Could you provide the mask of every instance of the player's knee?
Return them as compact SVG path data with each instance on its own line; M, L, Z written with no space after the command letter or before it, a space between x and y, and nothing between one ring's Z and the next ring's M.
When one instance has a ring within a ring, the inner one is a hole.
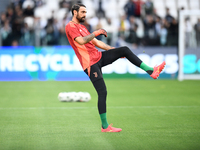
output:
M98 91L98 95L101 96L107 96L107 90L105 89L101 89L99 90Z
M131 51L126 45L125 47L124 45L123 50L125 53L129 53Z

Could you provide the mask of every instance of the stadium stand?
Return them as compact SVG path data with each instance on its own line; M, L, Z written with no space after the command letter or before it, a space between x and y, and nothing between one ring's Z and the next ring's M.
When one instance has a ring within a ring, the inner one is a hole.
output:
M177 46L177 39L173 40L172 44L167 40L172 36L178 38L178 11L181 9L200 9L200 0L122 0L56 0L12 0L8 1L0 0L1 20L1 42L3 46L8 46L14 43L18 45L32 45L36 46L57 45L67 45L69 44L65 35L64 26L70 21L71 17L70 7L75 3L80 2L85 4L87 8L87 23L88 21L91 32L99 27L103 27L111 33L110 41L102 38L105 42L109 41L114 46L118 45L121 41L125 42L127 37L131 34L134 34L135 39L129 43L135 46L142 45L146 45L150 46L154 42L153 46L161 45L164 46ZM131 23L126 13L128 8L130 10L130 4L132 5L131 10L133 14L130 16L134 17L134 24ZM189 20L193 26L197 23L196 17L191 17ZM141 14L138 15L138 8L141 8ZM31 42L27 41L31 40Z

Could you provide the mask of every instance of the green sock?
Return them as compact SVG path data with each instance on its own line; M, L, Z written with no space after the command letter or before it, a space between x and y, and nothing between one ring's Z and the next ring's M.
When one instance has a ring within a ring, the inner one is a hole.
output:
M102 126L105 130L109 125L107 121L106 113L102 113L104 114L100 114L101 122L102 122Z
M142 62L140 66L140 68L144 70L145 71L150 75L153 73L153 68L148 66L143 62Z

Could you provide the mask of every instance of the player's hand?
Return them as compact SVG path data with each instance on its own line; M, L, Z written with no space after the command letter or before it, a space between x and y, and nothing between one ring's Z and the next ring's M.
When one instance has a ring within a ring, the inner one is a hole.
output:
M95 35L96 38L98 35L105 35L103 36L107 37L107 33L104 29L101 29L97 30L93 32Z

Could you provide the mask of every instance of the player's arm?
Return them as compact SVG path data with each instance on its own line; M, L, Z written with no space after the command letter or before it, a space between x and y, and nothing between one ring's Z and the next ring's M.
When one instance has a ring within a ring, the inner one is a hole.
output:
M89 42L95 38L96 36L101 35L105 35L103 36L107 37L107 33L104 29L100 29L96 31L95 31L89 35L82 37L80 36L75 38L75 41L81 45L83 45Z
M92 32L92 34L82 37L80 36L75 38L75 41L81 45L83 45L89 42L95 38L95 36Z
M92 42L93 44L98 47L104 50L109 50L114 48L115 47L110 46L103 42L95 38L92 40Z

